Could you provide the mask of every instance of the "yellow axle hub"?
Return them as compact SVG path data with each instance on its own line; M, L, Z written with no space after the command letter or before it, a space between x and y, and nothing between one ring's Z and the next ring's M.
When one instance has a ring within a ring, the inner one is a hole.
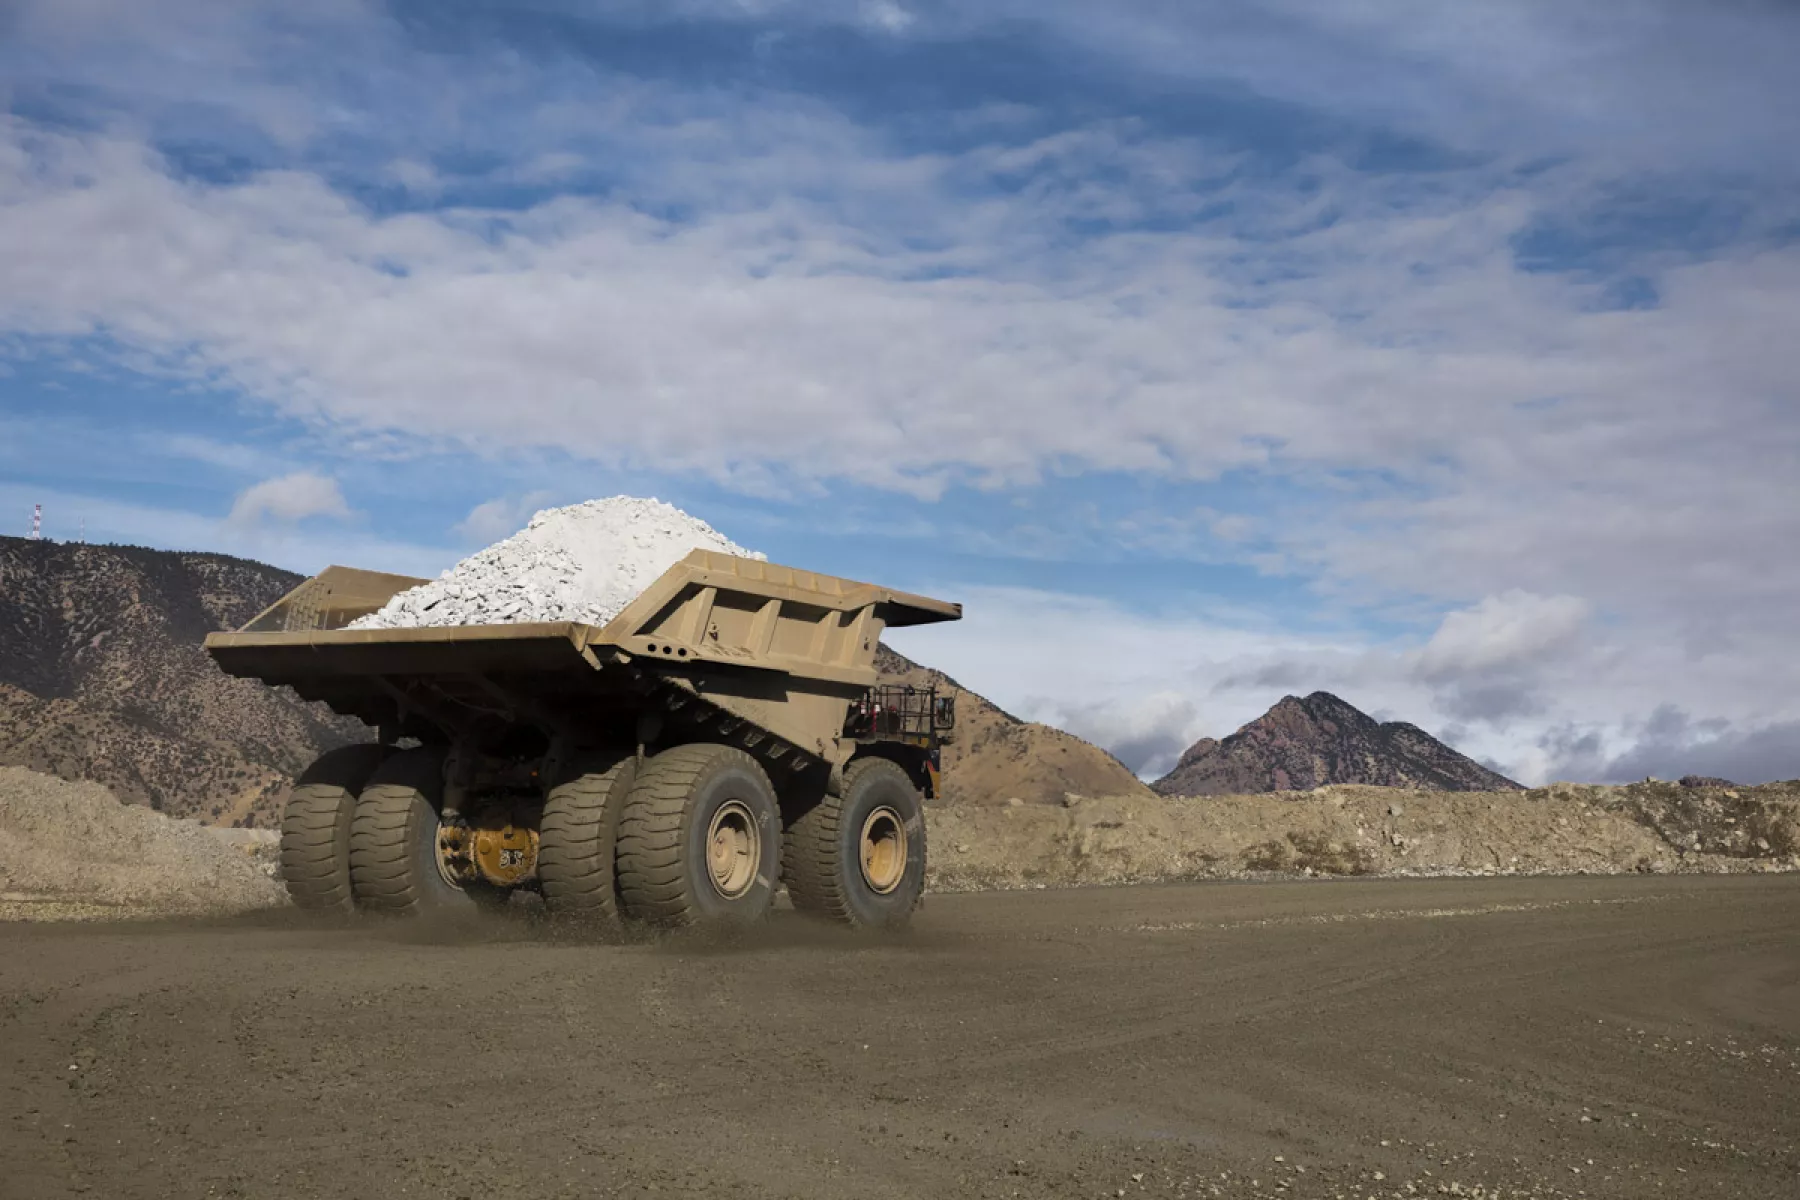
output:
M484 823L478 826L445 826L440 829L438 839L440 867L447 878L459 884L479 881L502 887L515 887L534 876L540 838L536 829L510 824Z

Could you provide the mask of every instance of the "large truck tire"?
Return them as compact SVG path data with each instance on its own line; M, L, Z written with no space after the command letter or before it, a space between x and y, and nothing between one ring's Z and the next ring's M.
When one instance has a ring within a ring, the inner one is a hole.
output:
M387 748L373 743L340 747L321 756L300 775L284 807L279 848L280 875L296 908L310 912L350 914L354 907L349 869L351 826L357 796L381 763Z
M722 744L689 744L661 751L641 768L627 798L621 820L616 855L620 894L627 917L663 925L746 925L763 919L772 905L780 862L781 840L779 809L773 788L759 764L746 752Z
M886 758L868 757L854 761L844 772L842 795L825 794L816 804L790 821L784 844L784 880L795 909L857 928L896 929L907 925L922 896L926 861L926 840L922 798L904 769Z
M381 764L357 800L350 838L350 878L356 905L365 912L409 916L436 915L489 906L506 897L505 891L474 885L463 887L450 882L439 868L438 833L442 806L444 750L424 747L397 753Z
M612 762L595 758L582 763L573 775L549 791L541 820L537 872L546 908L558 918L613 922L619 918L615 854L622 813L636 777L636 758L628 754Z

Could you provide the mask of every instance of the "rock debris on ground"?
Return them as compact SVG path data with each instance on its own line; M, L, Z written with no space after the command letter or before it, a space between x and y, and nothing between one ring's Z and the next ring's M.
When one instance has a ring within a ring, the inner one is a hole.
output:
M665 571L696 548L762 560L766 557L734 543L704 522L658 499L617 496L538 512L524 530L461 561L437 579L396 595L384 608L353 623L352 628L389 628L568 621L604 626Z
M188 820L172 819L147 807L123 804L97 783L73 783L18 768L0 768L0 919L87 919L142 914L199 914L235 912L286 904L285 891L273 876L268 850L274 835L260 831L213 829Z

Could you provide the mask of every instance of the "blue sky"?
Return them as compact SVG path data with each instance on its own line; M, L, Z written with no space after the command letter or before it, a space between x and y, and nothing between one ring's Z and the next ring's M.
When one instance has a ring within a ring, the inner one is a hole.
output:
M1153 775L1196 736L1225 734L1289 691L1332 690L1369 711L1418 723L1527 780L1717 773L1749 779L1800 775L1800 423L1796 419L1800 12L1785 4L1314 2L1108 4L707 1L650 4L29 0L0 8L0 507L22 531L40 501L50 535L229 550L308 571L333 560L428 573L521 524L534 507L626 491L671 499L775 559L963 598L969 620L895 641L1022 713L1068 725Z

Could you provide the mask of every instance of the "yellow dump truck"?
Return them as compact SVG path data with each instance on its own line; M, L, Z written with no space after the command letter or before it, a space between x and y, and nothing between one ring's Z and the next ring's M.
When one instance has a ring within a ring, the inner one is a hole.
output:
M796 908L857 927L896 927L908 921L923 890L926 844L922 798L936 793L940 746L954 730L952 701L931 689L878 685L874 659L883 629L960 619L959 604L699 549L673 566L604 627L569 622L388 629L345 628L423 580L334 566L306 581L237 632L209 635L205 647L225 672L285 687L369 724L376 740L327 753L297 779L282 819L281 868L292 898L302 909L412 914L505 903L520 888L539 892L552 915L676 924L743 923L762 918L783 882Z

